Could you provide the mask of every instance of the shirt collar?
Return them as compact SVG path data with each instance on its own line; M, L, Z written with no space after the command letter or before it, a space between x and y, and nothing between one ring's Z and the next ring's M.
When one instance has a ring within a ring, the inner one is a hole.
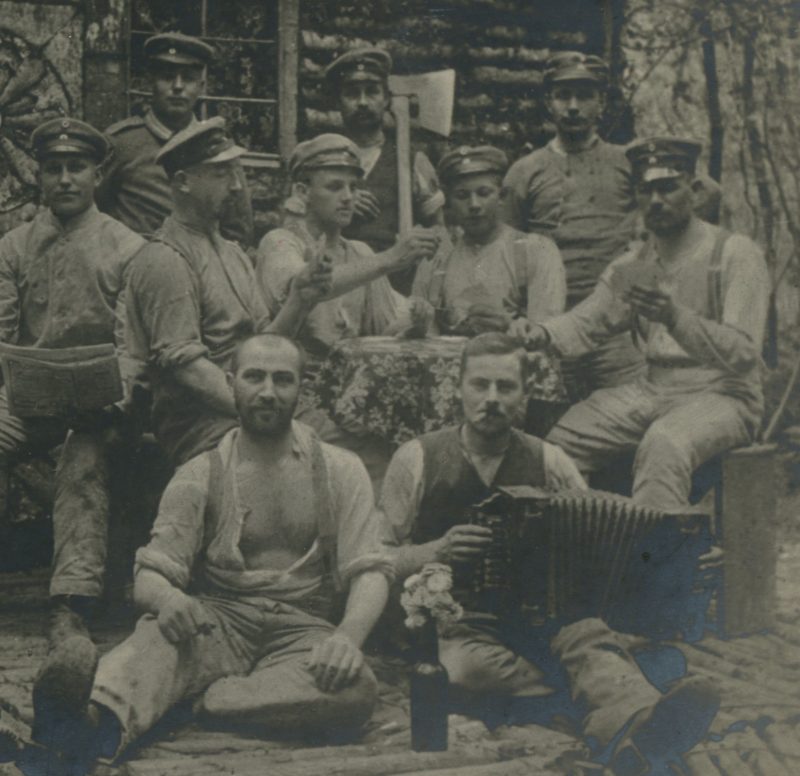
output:
M165 142L173 136L174 132L160 121L152 110L148 110L144 117L144 123L151 133L157 138L163 142ZM187 126L192 126L197 120L193 113Z
M293 420L291 428L292 437L291 446L291 452L297 458L305 458L310 455L312 439L315 432L303 423ZM219 451L227 467L236 462L237 454L237 448L236 443L240 429L236 427L227 432L219 444Z

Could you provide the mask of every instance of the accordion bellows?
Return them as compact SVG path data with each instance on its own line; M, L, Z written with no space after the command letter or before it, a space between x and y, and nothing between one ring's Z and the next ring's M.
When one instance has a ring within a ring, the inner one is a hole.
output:
M565 623L586 617L600 617L617 630L662 638L698 639L702 634L704 614L712 591L698 572L699 557L711 548L711 517L693 510L667 511L650 508L618 495L595 490L551 492L525 486L500 488L498 493L470 510L470 522L492 528L493 542L471 577L472 604L485 611L513 613L535 624L554 619Z

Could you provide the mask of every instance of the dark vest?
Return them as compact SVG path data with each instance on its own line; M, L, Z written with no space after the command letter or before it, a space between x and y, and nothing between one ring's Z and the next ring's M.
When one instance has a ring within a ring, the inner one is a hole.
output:
M360 220L356 217L348 228L342 231L347 239L355 239L365 242L376 252L381 252L392 246L396 240L399 216L398 211L397 151L394 142L387 137L382 148L380 155L375 165L363 182L362 187L372 192L380 202L380 214L373 220L366 222Z
M475 505L492 495L498 487L522 485L541 487L545 485L543 446L538 438L513 430L509 446L490 486L485 485L474 467L464 454L460 440L460 427L449 427L420 437L423 453L423 493L412 537L413 544L425 543L440 538L452 527L466 522L465 513L468 507ZM454 569L454 592L457 599L465 602L464 590L468 579L468 570Z

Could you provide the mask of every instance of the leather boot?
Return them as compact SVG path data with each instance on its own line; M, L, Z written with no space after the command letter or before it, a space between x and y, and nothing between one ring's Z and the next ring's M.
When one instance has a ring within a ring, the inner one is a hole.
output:
M87 624L87 618L93 599L74 597L60 597L52 600L50 618L49 651L35 681L33 691L34 721L32 737L34 741L57 751L68 751L78 745L78 730L83 727L98 660L98 651L91 638Z
M720 705L720 696L710 681L703 677L694 676L682 679L653 705L638 712L631 721L627 730L615 749L610 762L610 771L617 776L642 776L646 774L667 772L668 765L677 761L705 737Z

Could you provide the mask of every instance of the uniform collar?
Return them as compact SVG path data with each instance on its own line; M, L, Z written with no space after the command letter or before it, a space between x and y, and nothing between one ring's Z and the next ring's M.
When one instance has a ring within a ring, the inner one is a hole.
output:
M569 153L582 153L594 148L598 143L600 139L599 135L596 132L588 144L583 148L576 152L569 152L564 149L556 134L548 143L547 147L552 151L558 155L564 157L569 155Z
M75 231L83 227L92 221L99 215L99 211L95 204L91 204L89 208L65 222L60 219L48 208L45 212L45 217L48 224L57 231L66 233Z
M144 121L145 125L148 129L155 137L163 142L168 141L175 133L160 121L152 110L148 110L144 117ZM188 126L193 125L197 120L193 113Z

